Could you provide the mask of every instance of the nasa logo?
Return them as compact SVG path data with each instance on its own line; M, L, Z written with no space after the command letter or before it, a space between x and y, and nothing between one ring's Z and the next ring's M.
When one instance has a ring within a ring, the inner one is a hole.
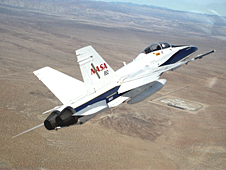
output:
M103 71L103 70L107 69L107 67L106 63L102 63L104 64L100 64L100 66L96 66L96 71L99 72ZM91 70L91 75L95 74L95 71L92 67Z

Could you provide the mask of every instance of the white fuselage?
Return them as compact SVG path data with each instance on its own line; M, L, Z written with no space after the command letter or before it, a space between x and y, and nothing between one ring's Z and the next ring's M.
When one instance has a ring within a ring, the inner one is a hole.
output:
M116 71L117 77L118 75L118 80L116 80L110 84L107 85L103 88L99 90L95 93L91 94L88 92L82 95L75 100L67 104L75 108L103 94L110 89L111 89L117 86L121 86L121 90L126 91L143 86L144 85L150 83L151 79L150 77L146 77L142 79L138 79L134 81L130 81L124 80L135 73L139 72L142 68L146 68L150 69L158 67L163 63L166 61L173 55L180 50L189 46L184 46L182 47L172 47L152 52L148 54L142 53L139 54L133 61L126 65ZM108 103L109 107L113 107L118 105L122 103L124 101L130 97L121 96L116 99L113 100ZM60 112L65 106L61 107L63 108L58 109ZM152 76L154 75L149 75Z
M142 53L139 54L133 61L126 65L116 71L117 75L120 75L120 78L123 78L144 68L148 66L152 68L154 68L158 67L165 62L173 55L180 50L184 48L186 48L186 46L182 46L184 47L172 47L165 49L164 49L157 51L152 52L148 54Z

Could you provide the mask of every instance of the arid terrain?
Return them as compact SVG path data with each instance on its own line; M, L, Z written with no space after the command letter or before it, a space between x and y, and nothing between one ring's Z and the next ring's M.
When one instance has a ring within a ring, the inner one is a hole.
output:
M226 26L224 18L200 15L204 19L208 19L207 23L200 20L193 14L180 13L161 9L155 16L140 14L133 18L132 14L120 12L123 5L116 11L109 9L101 13L90 10L86 13L76 13L70 12L64 14L40 9L25 8L0 5L0 141L0 169L198 169L226 169L226 72ZM132 105L123 104L117 107L104 112L82 126L74 126L56 131L49 131L42 127L16 138L11 137L17 134L42 123L48 115L42 115L43 112L61 104L59 100L33 75L33 71L46 66L51 67L78 79L82 80L81 74L74 51L88 45L92 45L103 58L116 70L123 66L123 62L129 63L147 46L158 41L166 41L173 44L191 44L196 46L200 49L196 54L215 49L215 53L200 60L195 61L183 66L176 71L163 74L162 78L168 79L166 85L157 93L142 102ZM88 18L89 14L96 17Z

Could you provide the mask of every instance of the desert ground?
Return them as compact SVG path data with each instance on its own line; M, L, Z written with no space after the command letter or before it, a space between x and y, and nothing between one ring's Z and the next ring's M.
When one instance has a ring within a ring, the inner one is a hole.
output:
M143 28L136 25L92 22L88 20L50 14L0 5L0 12L0 137L0 169L220 169L226 169L226 63L226 40L224 35L199 34L195 33L181 34L176 30L167 32L168 25L162 25L160 30ZM200 60L195 61L183 66L176 71L164 73L162 78L168 79L166 85L158 92L142 102L132 105L123 104L102 113L82 126L74 126L56 131L49 131L42 127L15 138L11 137L17 134L42 123L48 115L42 115L43 112L61 104L59 100L33 75L33 71L44 67L49 66L78 79L82 80L81 74L74 51L88 45L92 45L101 56L116 70L123 66L123 62L130 63L146 46L159 41L166 41L173 44L191 44L196 46L200 49L196 54L215 49L215 53ZM183 106L187 104L191 107L197 106L197 110L181 109L181 104L176 108L162 99L180 102Z

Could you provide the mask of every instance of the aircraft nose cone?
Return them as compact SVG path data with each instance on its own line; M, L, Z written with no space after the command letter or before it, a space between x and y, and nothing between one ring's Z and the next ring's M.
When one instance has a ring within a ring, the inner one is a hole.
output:
M198 48L194 46L191 46L189 47L185 50L189 50L190 55L191 54L198 50Z
M197 52L198 48L194 46L190 45L192 46L185 46L185 48L181 49L176 55L180 60L185 59L195 52L196 50Z
M189 46L183 45L181 46L177 46L181 49L169 58L171 59L169 59L164 63L160 66L162 66L172 64L173 64L179 61L183 60L187 58L197 50L198 50L198 48L194 46Z

